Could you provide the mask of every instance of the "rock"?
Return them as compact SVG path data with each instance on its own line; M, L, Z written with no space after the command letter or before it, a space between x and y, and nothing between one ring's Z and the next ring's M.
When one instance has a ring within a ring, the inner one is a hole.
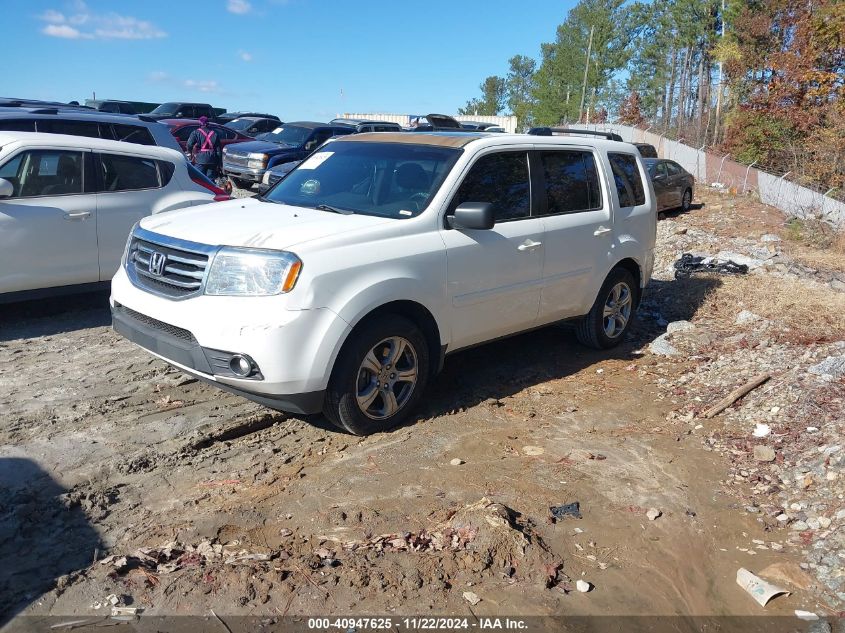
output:
M721 261L730 260L738 264L748 266L749 271L759 268L764 264L764 260L751 257L736 252L728 251L720 251L715 257Z
M762 445L756 445L753 451L753 455L755 460L761 462L771 462L775 460L776 456L775 450L770 447Z
M655 521L658 517L662 516L662 512L659 510L655 508L651 508L647 511L646 515L650 521Z
M463 598L472 605L476 605L481 602L481 598L475 593L470 591L465 591L467 592L463 592Z
M466 462L465 461L459 458L455 458L450 461L450 465L454 466L458 466L463 464Z
M845 354L837 357L829 356L819 363L809 367L807 372L817 375L829 375L836 379L845 376Z
M766 424L761 423L757 423L753 432L753 436L757 438L763 438L767 436L771 433L771 428Z
M537 446L529 446L531 445L522 447L523 453L528 456L535 456L544 454L545 451L544 448Z
M819 517L818 520L819 524L822 529L825 529L829 528L832 522L830 518L826 517Z
M649 346L649 351L654 354L664 356L676 356L680 354L680 351L671 344L667 339L667 334L663 334L656 338Z
M795 563L789 562L774 563L759 571L758 575L773 582L787 584L799 589L808 590L813 586L814 580Z
M760 316L748 310L743 310L738 313L734 323L739 324L743 324L752 322L760 320L761 318Z
M817 530L821 528L820 523L818 519L816 518L809 518L806 522L809 528L813 530Z
M695 324L689 321L683 320L675 321L668 324L666 331L669 334L676 332L686 331L691 330L696 328Z
M790 526L792 530L799 531L806 531L809 527L807 523L799 520L794 523Z
M585 593L589 592L593 589L593 585L586 581L579 579L576 583L576 587L579 592Z
M763 234L765 235L761 236L760 241L765 242L780 242L781 240L782 239L778 236L773 234Z

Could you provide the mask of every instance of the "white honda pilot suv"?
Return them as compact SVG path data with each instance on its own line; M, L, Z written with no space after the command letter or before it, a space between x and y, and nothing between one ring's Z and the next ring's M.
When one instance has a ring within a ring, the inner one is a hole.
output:
M346 432L365 434L390 428L408 417L447 354L487 341L567 319L577 319L577 336L584 344L603 349L617 344L631 325L641 292L651 275L656 229L654 194L634 145L596 138L465 133L365 133L331 140L261 197L160 214L142 219L130 235L121 268L112 282L112 306L114 330L180 369L272 408L302 414L321 413Z

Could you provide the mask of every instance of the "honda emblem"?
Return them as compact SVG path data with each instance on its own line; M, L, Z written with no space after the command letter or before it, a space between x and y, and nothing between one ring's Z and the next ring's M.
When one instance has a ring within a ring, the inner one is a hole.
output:
M150 255L148 269L150 273L155 276L161 276L163 273L167 259L166 254L159 252L152 252Z

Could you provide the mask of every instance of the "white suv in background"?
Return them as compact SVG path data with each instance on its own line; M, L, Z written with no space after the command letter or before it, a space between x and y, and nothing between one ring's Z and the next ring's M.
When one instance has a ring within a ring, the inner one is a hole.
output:
M636 148L621 142L582 138L460 133L366 133L331 140L261 198L222 203L209 210L189 210L141 220L128 241L124 263L111 284L114 330L189 373L279 410L308 414L322 411L332 422L351 433L363 434L390 428L408 416L447 354L479 343L567 319L578 319L577 334L582 343L601 348L617 345L631 324L639 298L652 270L656 228L655 198Z
M0 132L0 303L46 295L94 288L99 282L107 283L118 269L127 237L136 221L147 215L228 198L225 193L188 164L181 153L173 149L75 136L20 132Z

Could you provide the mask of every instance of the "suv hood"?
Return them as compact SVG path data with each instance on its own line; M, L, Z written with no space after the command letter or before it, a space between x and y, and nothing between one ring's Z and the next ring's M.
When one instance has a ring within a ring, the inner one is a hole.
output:
M143 218L140 223L141 228L157 233L176 238L213 246L219 245L284 250L301 243L321 238L359 230L364 230L396 220L366 215L341 215L330 212L267 202L241 199L209 204L157 214Z
M238 143L232 147L229 151L235 151L238 153L265 153L270 155L274 155L299 149L298 146L284 145L267 141L256 140L246 142Z

